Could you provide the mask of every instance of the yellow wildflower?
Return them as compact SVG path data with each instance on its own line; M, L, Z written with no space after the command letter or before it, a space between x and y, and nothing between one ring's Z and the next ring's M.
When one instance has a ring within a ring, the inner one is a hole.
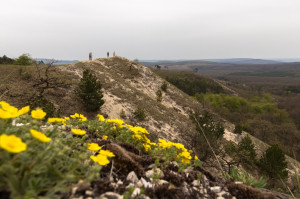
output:
M197 160L198 160L198 158L195 154L194 159Z
M80 114L79 117L79 121L87 121L87 119L84 115Z
M18 111L19 116L20 115L22 115L27 113L28 111L29 113L30 107L28 106L26 106L22 108Z
M37 110L32 110L31 113L32 118L37 119L43 119L46 115L46 113L41 109L35 109Z
M86 131L85 130L77 129L71 129L72 133L76 135L82 135L86 134Z
M107 119L107 121L105 122L109 123L113 123L117 125L118 125L119 128L123 128L123 124L124 122L122 120L118 119Z
M47 142L51 141L51 138L48 137L44 134L40 132L33 129L30 129L30 132L32 136L42 142Z
M107 158L107 156L101 155L100 154L96 156L91 155L93 156L90 156L90 157L93 161L98 163L99 165L103 166L109 164L110 162Z
M79 114L77 113L73 114L75 115L70 115L71 118L75 119L79 117Z
M48 122L51 123L58 123L63 122L66 120L62 118L48 118Z
M97 116L99 121L105 121L105 119L103 115L98 114Z
M103 138L102 139L106 140L106 139L109 137L105 135L101 137Z
M23 107L22 109L18 110L16 107L12 106L6 102L2 101L0 103L1 108L0 109L0 118L4 119L15 118L28 112L29 110L29 106Z
M136 134L132 135L132 137L133 139L142 140L142 136L138 134Z
M0 147L4 149L9 152L14 153L18 153L26 150L27 146L20 138L14 135L10 135L2 134L0 137Z
M185 151L181 153L177 156L180 156L182 158L182 162L186 163L190 163L190 161L192 158L189 152Z
M87 148L92 151L98 151L102 148L96 143L88 143L89 147Z
M115 157L115 155L111 152L108 150L100 150L99 154L104 156L111 157Z
M150 148L151 150L151 146L148 144L143 144L143 145L145 149L145 151L149 151Z

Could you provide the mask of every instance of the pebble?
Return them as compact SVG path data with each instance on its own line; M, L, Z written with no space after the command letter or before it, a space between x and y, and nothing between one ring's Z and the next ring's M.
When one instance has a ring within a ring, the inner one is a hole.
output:
M138 182L138 178L134 171L131 171L127 176L126 180L134 184L136 184Z
M123 199L123 196L119 195L119 194L112 192L107 192L103 194L96 198L94 199Z
M150 170L145 173L146 177L148 178L152 178L152 177L157 175L158 176L160 177L158 178L163 178L164 176L163 172L158 168L154 171L155 170Z
M153 186L154 185L148 182L143 178L141 178L141 181L144 187L147 188L152 188Z
M93 195L93 191L89 190L86 190L85 193L85 195Z
M134 198L138 196L141 192L140 188L135 188L131 195L132 198Z
M221 187L219 186L213 186L215 187L210 187L210 190L215 193L217 193L221 192Z

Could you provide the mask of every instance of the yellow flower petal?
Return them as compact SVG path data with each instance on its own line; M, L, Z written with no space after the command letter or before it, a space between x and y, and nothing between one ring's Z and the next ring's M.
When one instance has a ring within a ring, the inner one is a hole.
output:
M76 135L82 135L86 134L86 131L85 130L77 129L71 129L72 133Z
M98 151L102 148L96 143L90 143L87 145L89 145L88 149L92 151Z
M103 134L102 139L106 140L108 137L109 136L104 135Z
M41 109L35 109L37 110L32 110L31 113L32 118L37 119L42 119L46 116L46 112L45 112Z
M18 153L26 150L27 146L20 138L14 135L10 135L2 134L0 137L0 147L4 149L9 152L14 153Z
M48 137L44 134L40 132L33 129L30 129L30 132L32 136L42 142L47 142L51 141L51 138Z
M115 157L115 155L111 152L108 150L100 150L99 154L104 156L111 157Z
M98 163L99 165L103 166L109 164L110 162L107 158L107 156L99 155L95 156L90 156L90 157L93 161Z

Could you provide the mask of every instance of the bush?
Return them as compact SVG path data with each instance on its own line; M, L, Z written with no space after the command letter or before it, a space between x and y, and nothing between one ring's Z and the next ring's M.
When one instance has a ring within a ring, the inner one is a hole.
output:
M253 166L256 161L256 156L257 156L256 152L254 148L254 144L252 142L251 138L247 135L248 136L244 137L238 145L238 152L239 158L241 162L250 166Z
M157 97L157 102L162 102L162 92L159 88L159 91L158 89L156 93Z
M167 82L164 82L161 86L161 90L165 92L167 91L168 86Z
M211 146L217 155L220 151L220 147L221 138L223 137L224 133L224 129L223 125L219 122L214 121L214 120L211 114L206 111L202 115L199 113L194 113L191 117L191 118L195 124L196 122L196 128L197 132L193 137L191 141L191 145L199 151L200 159L204 161L205 160L211 157L212 157L213 154L208 144L205 140L205 138L206 137ZM202 130L204 131L205 135L205 137L204 136Z
M87 112L94 112L98 111L103 104L104 104L103 95L101 91L102 86L100 82L98 81L96 76L91 70L87 69L83 71L83 76L80 81L78 88L75 93L79 96L83 103Z
M237 134L242 134L243 128L244 127L240 124L238 124L235 126L234 133Z
M139 107L133 112L135 113L133 113L135 118L141 121L145 119L146 118L146 114L142 108L140 107Z
M240 170L242 171L240 173L234 166L232 169L231 167L230 173L227 177L226 175L227 178L242 182L245 184L249 186L252 186L258 188L264 188L267 184L267 180L262 177L261 177L258 179L257 179L254 177L253 177L248 173L244 170Z
M261 167L262 172L270 178L273 179L284 179L288 177L288 173L286 169L287 167L287 163L285 159L285 155L280 147L276 144L268 148L265 153L261 158L259 161L260 169Z
M32 65L34 63L34 59L31 58L29 54L23 54L17 58L14 62L13 64L16 65Z
M125 119L126 118L126 114L124 110L122 109L120 113L120 118Z
M15 60L10 58L5 55L2 56L4 57L0 57L0 64L13 64Z
M52 103L43 97L42 96L38 96L36 97L29 103L30 107L35 108L42 108L47 114L45 118L46 120L49 117L60 116L57 113L56 109L53 103Z

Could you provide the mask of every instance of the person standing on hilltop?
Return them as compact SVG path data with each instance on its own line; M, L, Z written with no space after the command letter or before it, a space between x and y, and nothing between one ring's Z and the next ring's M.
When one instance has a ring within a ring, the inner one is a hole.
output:
M90 52L89 55L89 60L92 60L92 52Z
M116 56L115 50L113 53L113 56Z
M107 57L109 57L109 52L107 52Z

